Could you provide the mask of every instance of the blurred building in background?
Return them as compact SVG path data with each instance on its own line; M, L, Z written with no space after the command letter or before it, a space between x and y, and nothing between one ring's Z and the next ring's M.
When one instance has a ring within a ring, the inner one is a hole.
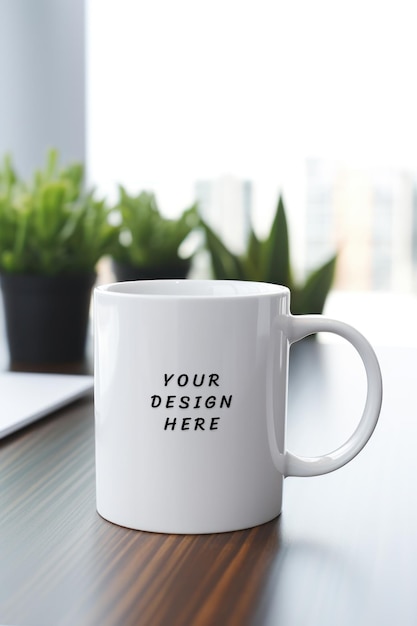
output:
M252 182L241 180L232 176L225 175L214 180L198 181L195 187L195 191L201 214L203 218L221 238L224 243L235 252L242 252L245 248L248 238L252 205Z
M339 257L335 287L342 290L411 291L416 287L417 269L417 177L412 173L395 169L383 169L356 167L316 159L307 161L306 190L305 256L307 271L330 256L334 250L339 250Z

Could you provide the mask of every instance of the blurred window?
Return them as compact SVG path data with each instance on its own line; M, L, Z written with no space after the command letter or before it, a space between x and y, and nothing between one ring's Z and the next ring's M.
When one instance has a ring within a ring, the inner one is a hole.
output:
M391 0L382 4L372 0L354 0L338 3L327 0L293 2L222 0L202 3L191 0L146 0L137 3L130 0L87 0L87 40L88 166L90 179L105 193L114 198L119 181L132 191L153 189L165 214L176 215L200 194L205 201L225 178L250 186L250 216L260 236L268 231L279 194L282 190L290 228L294 269L302 277L337 249L340 257L334 291L355 293L382 292L414 294L417 282L417 92L412 79L417 51L412 3ZM248 202L242 202L242 233L247 229Z

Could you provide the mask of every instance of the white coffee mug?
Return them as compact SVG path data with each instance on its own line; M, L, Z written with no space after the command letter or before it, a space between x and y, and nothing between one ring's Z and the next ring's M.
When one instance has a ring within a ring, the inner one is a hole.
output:
M273 284L235 281L158 280L118 283L97 287L94 297L95 336L95 397L97 510L106 520L134 529L166 533L213 533L248 528L269 521L281 513L283 481L284 476L313 476L336 470L351 460L366 444L378 420L382 398L381 374L375 354L367 340L350 325L320 316L293 316L290 312L290 293L287 288ZM289 345L319 330L335 333L351 342L364 362L368 384L365 408L358 427L346 443L328 455L312 458L300 458L285 449L285 431Z

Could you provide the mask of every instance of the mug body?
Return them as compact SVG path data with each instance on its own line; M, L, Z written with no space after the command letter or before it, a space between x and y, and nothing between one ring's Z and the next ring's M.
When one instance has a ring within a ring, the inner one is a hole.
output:
M288 356L288 342L284 330L289 310L289 290L276 285L233 281L156 280L113 284L97 288L94 298L95 338L95 397L97 509L101 516L114 523L139 530L170 533L206 533L230 531L251 527L271 520L281 512L283 478L272 461L268 436L267 418L272 412L278 449L284 449Z

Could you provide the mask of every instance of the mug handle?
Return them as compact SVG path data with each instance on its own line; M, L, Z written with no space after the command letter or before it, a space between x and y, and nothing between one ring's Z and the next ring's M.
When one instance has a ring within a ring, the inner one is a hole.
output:
M272 437L275 444L272 449L275 465L283 476L298 476L302 477L322 475L338 469L353 459L364 447L373 433L379 417L382 401L382 380L380 368L375 352L366 338L358 331L347 323L317 315L310 315L294 316L289 314L286 334L290 345L316 332L329 332L339 335L352 344L357 351L363 362L367 378L367 393L365 405L361 419L356 429L347 441L337 449L323 456L313 457L301 457L287 451L281 452L276 448L276 437Z

